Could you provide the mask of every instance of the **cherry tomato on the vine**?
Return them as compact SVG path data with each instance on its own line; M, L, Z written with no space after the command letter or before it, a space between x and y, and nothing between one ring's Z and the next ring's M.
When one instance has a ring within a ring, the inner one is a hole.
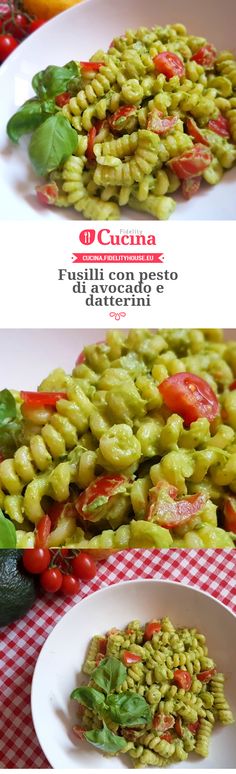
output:
M30 34L32 33L42 26L45 22L45 20L43 19L33 19L29 24L28 29L28 33Z
M18 45L18 41L10 34L1 34L0 37L0 62L3 62L15 49Z
M44 571L40 576L40 583L42 587L46 592L53 593L57 592L61 588L63 580L63 576L61 572L58 568L54 567L53 568L49 568Z
M92 557L85 553L81 552L81 553L74 557L72 561L72 570L75 577L80 579L84 581L92 580L96 575L97 569L96 564Z
M51 554L48 548L36 548L34 549L25 549L23 553L23 564L25 568L29 573L34 574L40 574L48 568L51 558Z
M74 595L79 593L80 587L79 583L77 579L77 578L72 575L68 574L64 574L66 575L63 575L61 587L60 589L63 594L70 596Z
M16 37L20 41L27 35L29 27L29 22L26 16L22 13L18 12L11 17L6 23L5 28L6 33L9 33Z

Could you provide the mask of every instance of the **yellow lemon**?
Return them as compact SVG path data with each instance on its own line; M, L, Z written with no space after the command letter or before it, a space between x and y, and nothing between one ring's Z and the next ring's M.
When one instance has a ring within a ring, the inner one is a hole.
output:
M24 0L24 9L30 14L39 18L48 19L65 10L77 4L81 0Z

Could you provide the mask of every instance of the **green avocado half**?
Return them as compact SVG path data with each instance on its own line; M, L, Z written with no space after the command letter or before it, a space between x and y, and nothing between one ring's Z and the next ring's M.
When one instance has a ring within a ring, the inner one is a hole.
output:
M0 551L0 626L4 626L24 616L33 605L37 596L36 591L36 583L34 578L25 572L22 562L22 551L18 550L2 549Z

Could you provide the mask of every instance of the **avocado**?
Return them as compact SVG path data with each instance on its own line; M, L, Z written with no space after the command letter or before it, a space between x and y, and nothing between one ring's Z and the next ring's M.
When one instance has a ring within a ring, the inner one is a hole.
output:
M24 616L35 602L36 596L36 583L34 578L25 572L22 562L22 550L1 549L0 552L0 626L6 625Z

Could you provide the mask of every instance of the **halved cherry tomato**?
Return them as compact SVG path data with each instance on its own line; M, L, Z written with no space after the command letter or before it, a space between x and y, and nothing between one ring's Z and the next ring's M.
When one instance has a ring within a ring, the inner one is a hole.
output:
M110 116L108 120L109 126L111 130L117 132L122 131L125 125L126 118L136 113L136 107L132 105L124 105L119 108L114 114Z
M57 525L59 520L63 515L75 517L76 515L76 511L74 502L69 498L67 500L61 503L54 501L48 509L48 513L51 523L51 532L55 529Z
M21 391L20 394L21 398L27 406L33 407L42 406L50 406L55 407L57 402L61 399L67 399L67 394L64 392L39 392Z
M55 567L52 567L45 570L40 576L40 583L42 587L46 592L51 593L55 593L61 588L63 579L63 575L59 569Z
M165 715L161 713L159 715L158 713L154 715L152 723L152 727L159 732L163 732L167 731L175 726L175 719L173 715Z
M69 92L64 92L62 93L57 95L55 99L56 105L61 108L68 103L71 97L71 93Z
M236 380L234 380L229 386L229 390L230 390L232 391L236 389Z
M129 651L124 651L122 657L122 661L124 665L128 667L133 664L136 663L141 662L142 660L141 656L138 655Z
M192 678L189 672L185 670L177 669L174 672L174 683L180 688L186 691L189 691L191 687L192 682Z
M47 544L47 539L50 533L52 524L50 519L48 515L44 515L40 520L37 525L36 531L35 542L35 548L45 548Z
M56 182L51 182L53 183L48 183L44 185L39 185L35 187L36 195L38 200L41 205L51 205L55 204L56 199L57 201L59 191Z
M207 683L209 682L216 673L216 669L214 668L213 668L200 672L201 673L197 674L197 678L200 682Z
M176 734L180 737L182 737L183 733L183 728L182 721L180 717L177 717L175 721L175 728Z
M185 73L185 67L183 62L181 58L177 54L167 51L165 51L155 56L153 60L155 67L158 73L162 73L169 79L175 76L182 77Z
M0 33L0 62L3 62L14 50L19 44L19 43L15 38L13 35L9 34L2 33L1 35Z
M124 491L124 487L127 483L128 480L124 476L116 474L109 474L107 475L101 475L93 482L80 494L75 503L76 510L82 518L92 521L96 520L96 513L98 508L107 502L112 497L119 493L120 491Z
M201 175L204 170L208 167L212 159L211 151L201 144L196 144L195 146L181 155L181 156L172 158L168 163L168 164L171 169L177 176L181 180L191 177Z
M100 69L104 64L104 62L94 62L84 61L80 61L80 67L86 71L99 71Z
M146 624L144 632L144 642L151 640L154 634L159 632L161 629L161 622L157 620L152 620Z
M38 29L44 24L46 20L44 19L33 19L29 24L28 29L28 33L31 34Z
M172 743L173 739L173 736L170 731L166 731L165 733L160 736L161 740L164 740L168 742L168 743Z
M186 125L188 134L192 136L195 141L203 145L209 146L209 143L197 125L196 121L191 117L188 117L186 121Z
M206 69L212 69L212 67L215 61L216 57L216 53L217 53L215 48L212 44L208 44L203 46L196 52L192 55L191 60L192 60L198 63L197 64L201 65Z
M186 425L190 425L194 421L202 417L206 417L211 423L220 412L219 403L217 397L210 386L205 380L194 374L186 372L181 372L167 378L159 385L159 390L165 403L171 411L179 414L183 418Z
M163 113L155 108L148 114L147 129L156 133L159 135L165 134L169 131L174 127L178 120L178 115L172 116L168 116L163 118Z
M199 729L200 723L199 721L194 722L196 723L192 723L188 724L188 729L191 733L195 735Z
M232 532L236 534L236 498L229 496L224 499L223 513L224 515L224 527L226 531L228 531Z
M198 177L194 177L183 180L182 181L181 189L183 197L186 200L190 200L193 196L197 194L200 188L201 184L201 178L199 175Z
M101 638L100 637L99 644L99 653L103 655L104 656L106 655L107 645L107 638L105 637Z
M146 518L148 520L153 521L163 527L170 529L180 526L186 523L202 509L206 502L206 495L199 493L187 496L180 500L175 500L178 493L177 488L172 487L165 481L160 481L150 492L150 503Z
M88 143L86 153L87 159L92 162L95 158L94 149L93 151L94 146L94 142L97 134L97 130L96 126L94 126L89 130L88 137Z
M223 137L228 138L230 137L230 129L229 122L227 118L220 114L217 119L211 119L208 124L208 129Z
M34 574L40 574L47 569L51 559L51 554L48 548L40 548L38 549L25 549L23 552L23 564L25 568L29 573Z

